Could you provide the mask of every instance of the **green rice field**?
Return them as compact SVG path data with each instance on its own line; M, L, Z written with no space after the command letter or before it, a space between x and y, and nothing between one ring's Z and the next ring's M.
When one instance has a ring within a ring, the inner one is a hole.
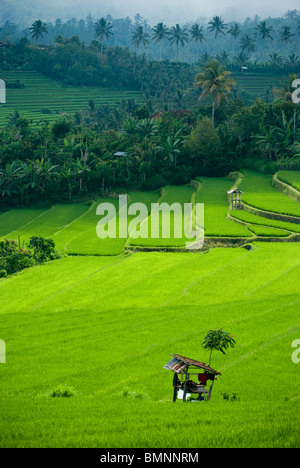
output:
M224 178L206 178L202 177L197 179L201 184L200 188L197 193L196 200L199 203L204 203L205 207L205 235L215 237L252 237L252 233L244 227L231 221L226 218L229 208L229 203L227 193L232 188L232 181Z
M133 246L154 247L182 247L191 240L185 237L184 230L184 211L183 209L184 203L191 203L196 190L190 186L167 186L163 191L161 197L154 202L161 204L167 203L170 206L177 202L181 207L181 212L170 212L170 230L166 238L161 225L157 226L157 238L153 238L152 232L151 228L155 229L154 223L151 223L151 216L144 221L148 224L147 230L151 235L151 237L134 239L131 236L129 240L129 245ZM181 226L180 232L178 237L175 236L174 224L178 222Z
M41 209L27 208L0 213L0 237L28 242L32 235L52 237L57 249L65 254L61 259L34 267L0 280L0 339L6 343L6 364L0 364L0 447L77 448L233 448L300 448L299 426L300 418L299 364L292 360L294 342L300 339L299 305L300 297L300 243L289 237L300 232L300 224L268 219L245 211L231 211L227 194L233 184L228 178L198 178L198 182L185 186L166 186L161 191L128 193L128 205L143 201L148 214L140 219L140 226L151 221L151 203L200 203L205 204L205 235L211 239L226 239L227 248L216 247L192 252L182 251L186 239L133 239L129 233L133 216L128 217L128 238L100 240L96 235L97 205L110 202L118 214L119 201L116 197L99 198L75 204L63 203ZM214 350L211 365L222 374L215 383L210 402L183 403L182 399L173 404L173 373L163 368L174 353L204 362L209 362L209 351L203 350L202 343L207 331L222 328L234 336L237 345L223 354ZM270 177L245 170L241 185L249 204L279 213L296 212L300 205L272 187ZM227 218L228 213L244 226ZM241 240L240 246L232 247L235 240ZM177 219L173 214L171 228Z
M278 179L287 184L291 186L300 192L300 171L279 171L277 174Z
M232 73L231 77L235 80L238 86L242 89L256 95L258 97L266 98L266 90L278 87L280 86L280 83L283 79L283 77L272 74L264 73L257 73L248 72L244 73Z
M183 208L184 203L204 203L204 222L205 238L226 238L252 240L256 237L287 237L294 234L300 234L300 224L269 219L246 211L230 211L230 207L227 192L232 186L232 181L226 178L210 178L202 177L192 186L167 186L160 191L146 192L133 192L128 194L128 207L138 202L144 204L147 208L147 216L139 220L139 230L147 226L148 238L133 238L130 233L130 224L136 216L128 216L128 236L120 238L118 234L119 230L119 198L101 198L75 204L59 204L43 209L14 209L0 215L0 237L20 241L26 245L32 236L40 236L54 239L57 250L74 255L120 255L126 247L157 248L183 248L189 240L184 235L184 219L176 219L177 213L170 212L170 234L165 238L160 224L157 237L153 238L151 234L151 220L150 211L153 203L167 203L169 206L177 202ZM271 182L271 176L267 176L251 171L244 171L244 178L239 186L244 190L243 201L252 206L259 209L284 214L299 215L299 204L274 188ZM96 230L97 223L102 218L97 215L97 206L102 203L112 203L115 208L116 238L99 239ZM182 225L182 234L179 238L175 236L174 227L175 221L180 221Z
M6 91L6 104L0 104L0 127L7 125L7 119L9 115L15 111L19 111L23 115L37 124L41 119L45 119L51 122L63 115L73 115L75 112L87 109L89 100L93 100L97 107L108 105L112 106L120 102L124 99L135 99L138 103L140 100L140 93L126 90L95 87L78 87L72 86L64 87L59 83L41 74L32 71L16 71L10 72L6 71L1 73L0 78L8 82L12 82L19 81L25 85L24 89L16 89L8 88Z
M1 308L1 339L5 340L7 348L6 365L0 364L0 447L73 447L130 448L299 447L299 367L291 360L293 340L299 339L300 329L298 309L300 294L300 244L255 243L251 252L239 248L213 249L207 253L138 253L127 256L105 257L70 257L24 271L0 282ZM207 362L209 354L201 348L202 339L209 329L222 327L234 334L237 346L225 355L214 352L212 366L222 373L215 384L211 402L194 404L172 403L172 372L163 369L173 352ZM58 388L67 388L70 398L52 398ZM238 394L238 401L226 401L223 396Z
M259 173L254 171L245 170L243 171L244 177L239 187L244 193L242 201L251 206L258 209L275 213L279 213L296 217L300 217L300 204L289 198L284 194L275 189L272 184L272 176Z
M289 231L291 233L295 233L300 234L300 224L291 223L287 222L270 219L253 214L243 210L239 211L231 211L231 216L236 219L250 225L259 225L262 230L265 226L268 233L268 228L276 228L280 232L279 230Z

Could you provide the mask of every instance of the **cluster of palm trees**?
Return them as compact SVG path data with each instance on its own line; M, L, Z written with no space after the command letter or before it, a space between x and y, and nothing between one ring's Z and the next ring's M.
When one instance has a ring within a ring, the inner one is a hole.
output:
M236 42L240 37L240 50L250 56L256 49L256 43L257 39L271 43L276 37L283 43L287 45L292 43L294 37L300 33L300 23L297 27L297 30L293 31L291 26L284 25L277 33L272 25L268 25L267 21L260 21L256 27L254 34L249 34L243 33L240 25L236 23L230 26L225 23L221 16L214 16L208 23L207 32L214 34L215 40L220 35L230 35ZM143 25L138 24L132 33L131 44L137 48L141 46L146 47L152 39L155 44L160 44L160 59L162 54L162 47L163 41L168 41L170 45L176 44L177 50L177 59L180 46L184 46L191 40L201 44L206 40L204 27L196 23L189 30L177 24L169 29L162 21L152 28L152 37ZM101 49L102 51L104 41L109 41L114 34L112 23L103 17L94 23L95 38L100 40L102 44ZM47 25L40 20L36 20L30 28L31 37L36 40L48 33L47 29Z
M190 29L184 28L177 24L169 29L162 21L152 28L153 36L152 38L155 44L161 43L164 40L168 40L171 45L182 46L189 42L189 33L191 39L202 44L205 40L204 27L196 23ZM268 26L266 21L262 21L257 25L254 37L248 34L244 34L241 38L241 49L248 52L253 52L255 49L255 38L259 37L259 39L272 41L274 38L274 30L273 26ZM236 41L242 33L240 25L236 23L228 28L221 16L215 16L208 24L208 31L214 34L215 39L221 34L230 34ZM112 29L112 25L104 18L102 18L95 23L95 37L99 37L101 41L104 39L109 40L113 34ZM151 37L149 33L145 31L144 26L138 25L132 35L132 44L138 48L141 44L145 47L150 41ZM292 39L296 34L292 32L291 26L283 26L279 32L280 39L284 44L292 43ZM300 23L297 29L300 34Z

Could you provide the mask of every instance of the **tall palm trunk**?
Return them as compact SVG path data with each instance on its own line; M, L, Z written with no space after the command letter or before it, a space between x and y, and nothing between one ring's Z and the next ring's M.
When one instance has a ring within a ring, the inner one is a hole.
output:
M215 102L213 99L212 112L212 120L214 126L215 123Z

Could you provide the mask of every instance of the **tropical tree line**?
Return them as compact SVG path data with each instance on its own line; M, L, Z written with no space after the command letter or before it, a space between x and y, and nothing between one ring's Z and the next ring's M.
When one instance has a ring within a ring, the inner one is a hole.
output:
M247 167L269 172L274 172L280 169L300 169L299 122L299 106L293 103L292 98L294 76L290 76L275 92L277 99L269 104L259 100L249 107L234 95L235 84L227 70L217 60L211 60L194 79L199 93L191 111L173 112L169 111L161 112L152 118L146 102L136 110L133 105L128 108L121 125L101 130L97 127L99 109L91 101L85 113L87 122L80 113L73 118L60 118L51 125L46 121L35 127L19 114L12 117L6 129L0 131L0 203L2 207L27 205L37 203L89 197L93 194L105 195L118 188L156 189L168 184L185 184L198 175L223 176L234 170ZM126 155L118 156L120 152Z
M87 44L99 38L103 49L108 45L126 46L144 50L150 58L178 59L179 50L188 45L188 49L183 53L186 61L194 61L200 53L215 54L216 50L220 49L231 54L246 53L259 61L269 53L280 50L280 54L297 54L297 48L299 44L299 34L300 15L297 10L288 12L283 18L269 18L265 21L256 16L253 20L248 18L242 23L232 22L226 23L222 17L217 15L210 20L182 25L177 24L169 28L162 21L151 27L148 21L137 14L133 20L129 18L114 19L110 16L94 19L90 16L85 20L77 20L73 18L64 23L61 19L57 19L54 24L45 22L40 19L35 21L30 28L21 29L7 21L0 29L0 38L12 38L24 36L35 41L43 41L48 44L65 37L69 38L76 35ZM174 46L175 56L171 54L173 48L168 46Z
M240 50L247 53L249 55L256 50L256 41L273 41L276 34L282 43L288 45L297 40L296 36L300 34L300 19L298 25L294 27L286 25L282 26L278 31L275 31L273 26L269 25L266 20L260 21L254 29L253 35L243 33L239 24L235 23L229 27L222 18L221 16L215 16L209 22L207 28L197 23L193 24L190 29L182 27L178 24L169 28L162 22L160 22L152 28L152 37L149 33L144 25L140 24L135 28L131 35L131 42L137 49L141 46L146 47L152 39L155 44L160 44L160 56L161 58L162 45L163 41L168 41L171 45L175 44L177 51L177 59L179 47L183 47L191 40L202 45L206 38L206 32L213 33L215 40L220 35L229 34L236 42L240 37ZM102 46L105 41L109 41L114 34L112 23L103 17L94 23L94 37L100 40ZM31 37L36 40L48 33L47 24L37 19L30 28Z

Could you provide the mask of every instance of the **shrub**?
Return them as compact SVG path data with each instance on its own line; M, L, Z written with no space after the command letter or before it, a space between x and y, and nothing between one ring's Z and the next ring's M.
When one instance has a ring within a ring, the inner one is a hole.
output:
M59 386L53 389L49 392L46 395L53 398L69 398L75 395L75 389L72 387L62 385L64 386Z
M226 393L222 393L223 399L227 401L240 401L240 398L237 393L232 393L232 395L231 397L228 393L224 392Z
M33 257L32 257L30 253L16 252L9 255L5 257L1 258L0 259L0 269L6 270L7 274L10 275L17 272L21 271L24 269L29 268L35 265L35 261Z
M0 278L3 278L7 276L33 266L37 263L41 263L59 258L61 257L55 249L55 245L53 240L40 237L32 237L27 247L33 251L28 250L28 251L21 249L19 245L15 241L9 240L0 240L0 268L1 274Z
M46 239L42 237L35 236L30 238L30 241L28 245L28 248L33 250L33 255L36 261L40 263L51 260L52 260L58 257L57 256L55 249L55 244L53 240L51 239Z

